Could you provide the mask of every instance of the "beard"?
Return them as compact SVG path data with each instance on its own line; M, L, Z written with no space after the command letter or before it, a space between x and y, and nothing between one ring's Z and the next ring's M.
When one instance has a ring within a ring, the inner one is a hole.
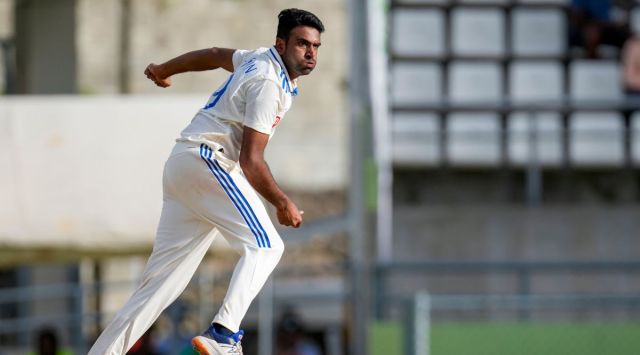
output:
M307 75L311 73L315 67L315 65L311 67L308 66L307 63L303 62L304 63L297 63L297 64L293 66L295 72L299 75Z
M306 75L310 74L313 70L315 68L311 68L304 66L299 66L294 70L300 75Z

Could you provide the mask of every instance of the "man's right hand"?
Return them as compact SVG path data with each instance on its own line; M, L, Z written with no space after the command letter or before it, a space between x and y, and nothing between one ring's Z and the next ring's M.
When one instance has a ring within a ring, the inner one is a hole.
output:
M302 215L304 212L298 210L297 206L291 201L287 201L283 206L277 209L277 215L279 223L286 226L291 226L298 229L302 223Z
M165 88L171 86L171 79L163 75L160 66L155 64L151 63L146 68L144 73L148 79L152 80L157 86Z

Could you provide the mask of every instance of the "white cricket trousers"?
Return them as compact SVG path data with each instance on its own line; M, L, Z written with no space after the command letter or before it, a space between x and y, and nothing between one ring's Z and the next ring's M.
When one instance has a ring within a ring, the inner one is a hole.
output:
M124 355L162 313L184 290L218 232L241 254L233 273L223 304L213 320L234 332L239 330L240 324L250 305L279 261L284 250L283 242L275 229L259 196L246 180L238 163L228 160L218 151L204 144L200 145L178 142L165 165L163 177L163 206L153 250L142 275L141 283L124 306L115 316L89 351L89 355Z

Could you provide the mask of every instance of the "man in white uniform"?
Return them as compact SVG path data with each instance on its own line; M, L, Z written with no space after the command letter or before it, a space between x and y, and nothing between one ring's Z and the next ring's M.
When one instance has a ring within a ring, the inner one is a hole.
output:
M233 274L223 303L208 329L192 340L193 347L201 354L242 354L240 343L243 334L240 324L249 306L280 259L284 246L260 199L258 193L276 207L278 222L287 226L299 227L302 222L302 213L277 185L264 159L265 147L298 92L296 78L308 74L315 68L323 23L312 13L297 9L287 9L280 13L275 46L251 51L217 48L189 52L160 65L150 64L145 71L147 77L161 87L171 86L170 76L179 73L223 68L232 73L183 131L166 163L163 178L163 208L152 253L145 268L140 285L96 341L88 354L125 354L158 317L184 290L216 235L221 234L241 255Z

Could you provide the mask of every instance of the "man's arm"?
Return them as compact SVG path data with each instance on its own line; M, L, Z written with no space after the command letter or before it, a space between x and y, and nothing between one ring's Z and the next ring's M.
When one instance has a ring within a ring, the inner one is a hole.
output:
M254 189L260 193L264 198L277 208L277 214L279 223L288 226L299 227L302 222L302 214L295 205L277 185L272 175L264 158L264 151L269 140L269 135L244 126L243 141L241 149L239 161L243 172L248 181Z
M171 80L169 79L172 75L192 71L198 71L211 70L219 68L223 68L232 73L234 69L232 60L235 49L219 48L213 48L205 49L188 52L159 65L153 64L149 64L145 70L145 75L157 85L161 87L167 87L171 85Z

